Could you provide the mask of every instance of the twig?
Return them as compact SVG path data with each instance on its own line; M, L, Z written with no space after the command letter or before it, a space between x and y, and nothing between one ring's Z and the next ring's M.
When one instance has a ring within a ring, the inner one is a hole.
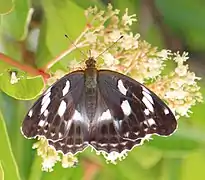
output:
M45 81L47 79L51 76L50 75L42 70L39 70L27 65L21 63L16 61L8 56L2 53L0 53L0 60L5 61L3 62L7 62L6 63L18 68L19 69L28 73L31 75L36 76L41 75Z

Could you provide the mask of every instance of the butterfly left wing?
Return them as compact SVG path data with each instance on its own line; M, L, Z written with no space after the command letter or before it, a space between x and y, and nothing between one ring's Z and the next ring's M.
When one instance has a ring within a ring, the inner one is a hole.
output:
M70 152L75 153L82 150L87 146L88 142L88 122L83 119L83 115L81 113L82 104L82 100L84 93L84 71L76 71L66 75L55 83L42 94L42 95L30 109L25 118L22 124L22 132L26 138L34 138L40 136L45 137L48 141L50 145L55 146L56 150L60 150L65 153Z
M105 70L100 70L98 76L98 84L100 93L106 104L111 114L112 118L113 125L117 133L121 138L135 141L140 138L143 138L150 134L157 134L161 136L169 136L175 131L177 126L177 122L173 114L169 108L158 96L143 85L136 81L122 74L113 71Z

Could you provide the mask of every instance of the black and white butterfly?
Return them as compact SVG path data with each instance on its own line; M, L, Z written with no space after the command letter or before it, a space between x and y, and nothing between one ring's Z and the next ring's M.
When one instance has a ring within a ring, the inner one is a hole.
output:
M65 154L70 152L74 154L85 149L87 146L91 146L98 150L109 153L113 151L120 152L131 149L135 146L140 144L143 139L148 135L155 134L162 136L169 136L174 132L177 126L177 122L173 114L166 104L155 94L143 85L127 76L114 71L106 70L97 70L94 58L90 57L86 62L86 69L75 71L66 75L55 83L49 88L42 95L31 108L25 118L22 125L22 133L28 138L33 138L39 136L43 136L48 140L49 144L57 150L61 151Z

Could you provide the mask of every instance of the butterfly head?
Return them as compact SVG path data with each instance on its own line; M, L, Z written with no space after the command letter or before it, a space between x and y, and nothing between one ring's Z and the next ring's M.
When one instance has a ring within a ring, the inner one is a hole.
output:
M85 63L87 68L95 68L96 66L96 62L94 58L95 57L89 57L88 60L87 59Z

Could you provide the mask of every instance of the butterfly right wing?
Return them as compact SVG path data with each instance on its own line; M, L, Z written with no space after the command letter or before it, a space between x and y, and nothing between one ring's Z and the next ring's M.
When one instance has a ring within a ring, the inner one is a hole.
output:
M84 95L84 71L76 71L65 76L52 85L51 87L47 89L31 108L25 118L22 124L22 132L26 138L34 138L38 136L42 136L46 138L50 144L56 148L56 150L60 150L63 152L75 152L79 150L84 149L87 145L88 125L86 121L84 121L83 116L78 112L81 112L81 105L82 99Z

